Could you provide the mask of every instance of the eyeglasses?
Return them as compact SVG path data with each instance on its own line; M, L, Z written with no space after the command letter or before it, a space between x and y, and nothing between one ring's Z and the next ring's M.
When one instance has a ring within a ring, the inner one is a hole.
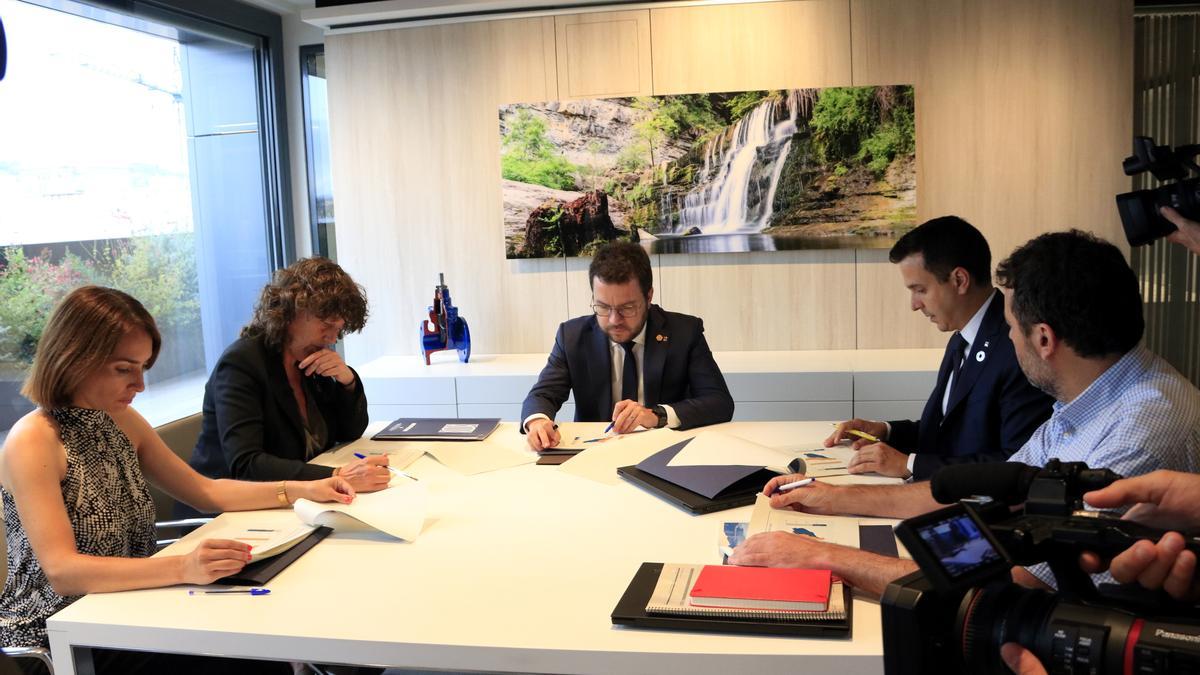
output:
M616 308L610 306L602 303L595 303L591 306L594 312L597 316L608 317L615 311L622 317L627 318L633 318L641 311L642 307L641 303L634 303L626 304Z

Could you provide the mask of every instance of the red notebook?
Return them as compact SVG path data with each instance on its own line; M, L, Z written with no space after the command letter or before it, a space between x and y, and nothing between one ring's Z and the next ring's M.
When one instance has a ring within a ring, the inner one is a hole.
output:
M829 603L832 579L831 570L749 567L705 565L690 592L689 604L700 607L738 608L792 611L825 611Z

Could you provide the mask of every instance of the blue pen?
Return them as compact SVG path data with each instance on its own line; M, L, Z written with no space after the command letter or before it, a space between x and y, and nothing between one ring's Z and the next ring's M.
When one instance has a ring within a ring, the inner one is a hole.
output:
M252 596L260 596L267 595L271 593L270 589L262 588L251 588L249 589L208 590L189 590L187 594L192 595L219 594L246 594Z
M615 420L614 422L610 422L610 423L605 429L603 433L607 434L608 433L612 430L615 423Z
M385 467L390 471L396 475L408 478L414 481L418 481L417 478L400 470L395 468L389 465ZM366 459L366 455L357 452L353 454L357 458L362 459Z

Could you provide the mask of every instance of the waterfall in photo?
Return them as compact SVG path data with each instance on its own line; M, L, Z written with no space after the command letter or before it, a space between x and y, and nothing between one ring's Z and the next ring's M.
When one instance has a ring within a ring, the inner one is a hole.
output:
M776 189L797 127L797 118L806 102L798 90L789 90L784 98L768 97L718 137L708 142L704 152L704 166L698 185L677 200L679 216L674 232L683 235L696 227L702 234L754 233L762 231L770 222Z

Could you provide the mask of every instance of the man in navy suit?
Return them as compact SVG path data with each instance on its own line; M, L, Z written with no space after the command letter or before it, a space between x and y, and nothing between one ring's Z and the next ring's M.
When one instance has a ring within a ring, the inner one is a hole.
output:
M523 403L522 428L532 449L539 451L557 446L561 440L552 419L572 391L576 406L575 421L611 422L615 433L626 433L639 428L688 428L730 421L735 405L703 334L703 321L697 317L665 311L652 303L653 295L651 263L645 250L637 244L620 242L603 246L594 257L589 268L594 314L562 322L546 366Z
M828 447L843 439L853 439L858 451L848 467L852 473L876 472L888 476L926 480L939 468L950 463L992 461L1004 461L1024 444L1037 427L1051 415L1052 398L1029 383L1018 363L1005 319L1003 295L991 285L990 252L986 239L976 228L954 215L930 220L903 236L890 251L889 260L897 265L911 296L912 310L923 312L942 332L952 332L933 391L918 422L903 420L884 422L854 419L842 423L825 443ZM851 429L877 437L880 441L852 437Z

